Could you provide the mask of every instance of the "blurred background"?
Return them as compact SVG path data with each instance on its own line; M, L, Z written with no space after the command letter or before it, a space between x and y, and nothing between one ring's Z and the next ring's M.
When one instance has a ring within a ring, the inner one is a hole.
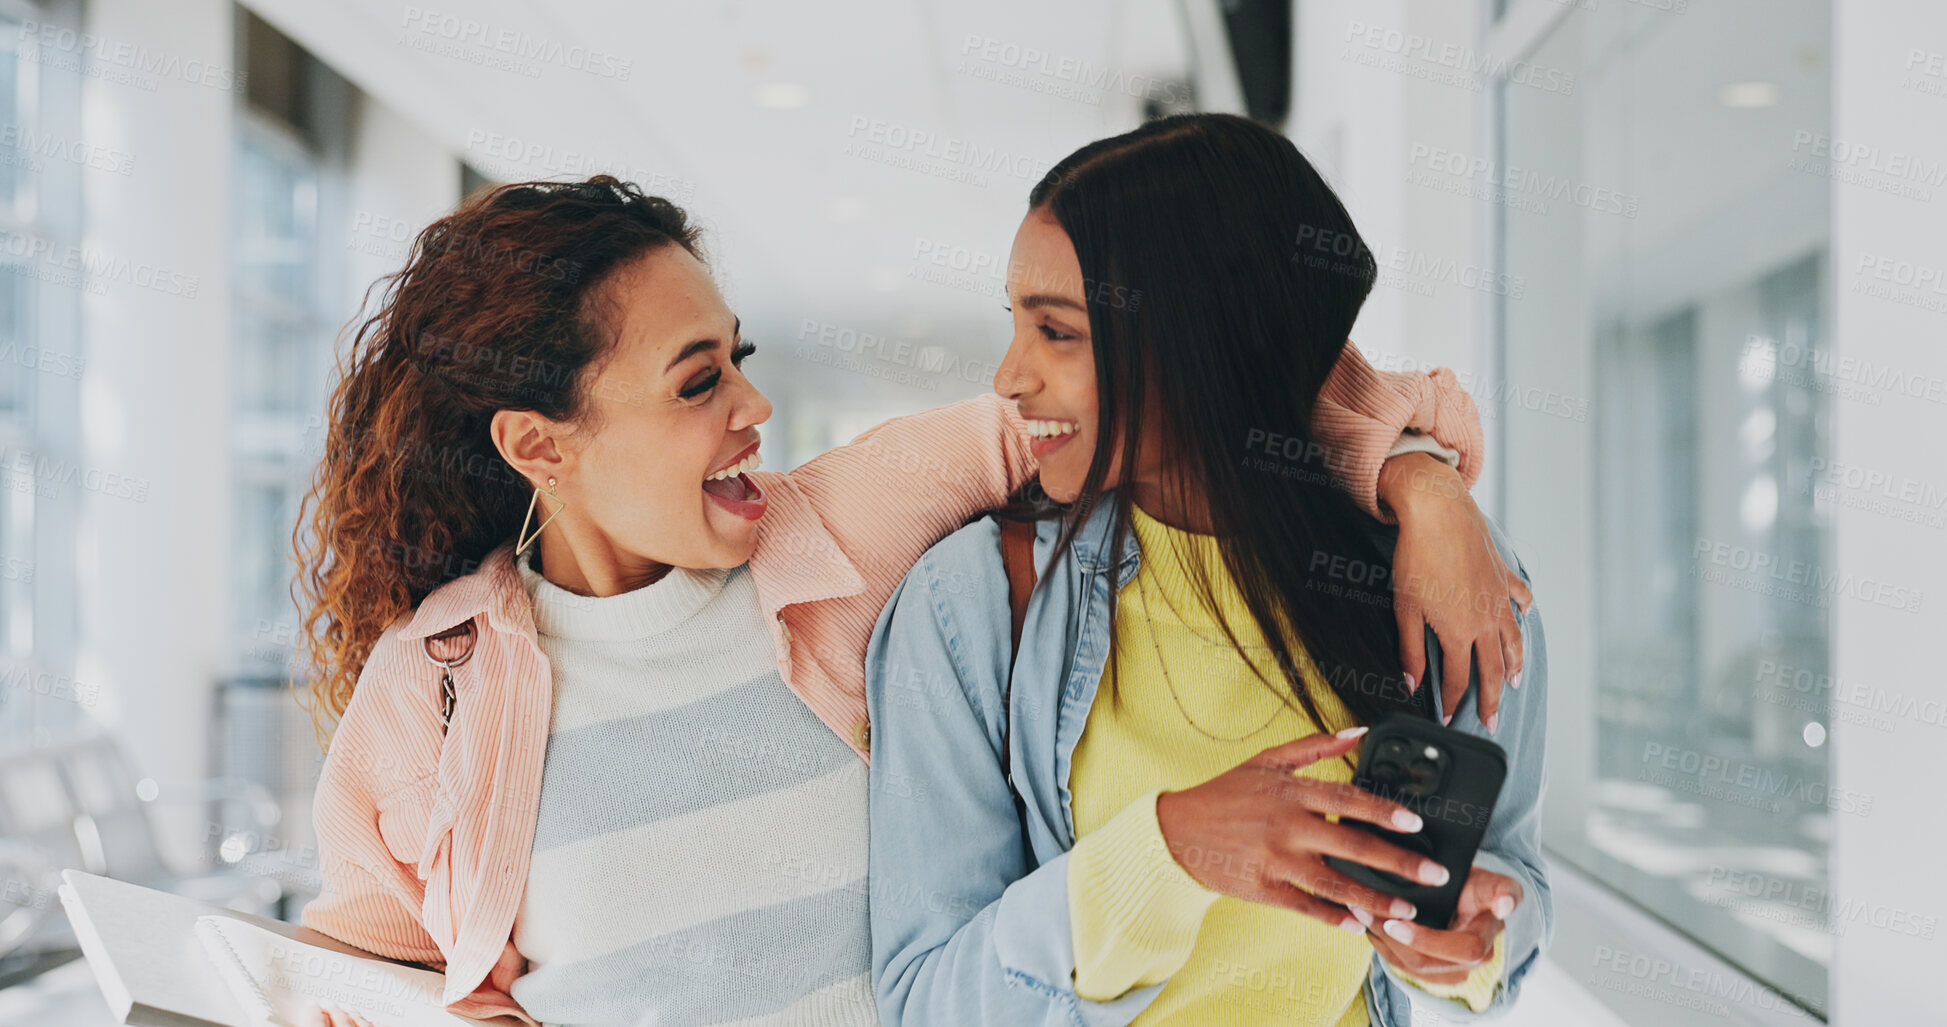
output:
M772 468L793 466L885 418L986 391L1005 346L1004 263L1031 184L1077 145L1182 110L1240 111L1283 129L1337 185L1382 267L1354 340L1382 370L1452 366L1478 403L1491 447L1477 498L1516 539L1548 617L1551 706L1546 826L1559 930L1512 1023L1685 1025L1943 1023L1931 985L1943 953L1936 756L1947 737L1947 693L1936 664L1947 540L1947 249L1947 8L1925 0L1087 0L1077 2L466 0L0 0L0 355L0 1023L109 1023L52 892L55 870L73 865L293 920L318 883L308 804L321 753L288 679L298 615L290 597L290 531L317 458L336 336L426 223L490 182L613 173L684 204L705 226L714 269L760 353L747 370L777 407L766 432Z

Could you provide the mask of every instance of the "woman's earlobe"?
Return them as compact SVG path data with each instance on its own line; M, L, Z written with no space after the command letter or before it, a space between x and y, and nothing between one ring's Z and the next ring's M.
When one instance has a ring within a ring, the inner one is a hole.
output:
M553 431L554 423L531 411L503 409L495 413L490 423L489 434L495 449L506 463L529 484L538 487L538 483L550 476L566 480L572 468Z

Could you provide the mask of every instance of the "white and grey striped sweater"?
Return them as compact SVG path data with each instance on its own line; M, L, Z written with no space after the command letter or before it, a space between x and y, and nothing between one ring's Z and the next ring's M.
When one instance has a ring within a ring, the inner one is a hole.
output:
M583 598L547 582L522 559L517 563L534 603L539 641L553 668L554 694L531 865L512 940L531 966L512 986L512 996L543 1023L676 1027L710 1024L825 1027L875 1024L866 905L867 775L861 761L782 682L749 568L726 571L675 570L649 586L613 597Z

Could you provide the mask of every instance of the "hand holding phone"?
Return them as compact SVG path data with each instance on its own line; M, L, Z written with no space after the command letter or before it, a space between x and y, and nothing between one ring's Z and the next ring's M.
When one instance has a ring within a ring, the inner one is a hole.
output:
M1491 960L1495 938L1503 932L1505 920L1524 898L1521 885L1512 878L1475 866L1463 886L1450 928L1441 930L1389 918L1353 906L1350 912L1368 928L1368 938L1387 963L1425 982L1445 985L1460 984L1479 966Z
M1389 917L1413 916L1413 906L1325 865L1337 855L1356 860L1362 871L1402 880L1408 875L1425 881L1448 881L1448 872L1425 857L1365 832L1375 824L1394 825L1409 837L1420 828L1420 818L1397 804L1345 784L1293 774L1295 770L1351 752L1363 727L1335 735L1311 735L1266 750L1205 783L1180 791L1162 793L1155 801L1156 822L1171 855L1194 880L1210 890L1249 901L1279 906L1361 934L1366 930L1347 910L1353 906Z
M1411 902L1418 912L1413 922L1426 928L1445 929L1451 924L1463 890L1474 871L1473 862L1506 774L1507 758L1501 747L1487 740L1405 714L1388 714L1366 733L1353 785L1421 816L1422 830L1403 834L1369 822L1347 821L1348 826L1435 861L1449 872L1441 885L1425 884L1337 856L1327 856L1324 862L1358 882Z

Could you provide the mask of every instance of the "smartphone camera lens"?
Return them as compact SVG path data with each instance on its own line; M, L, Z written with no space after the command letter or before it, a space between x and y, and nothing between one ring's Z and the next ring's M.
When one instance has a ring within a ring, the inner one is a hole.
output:
M1424 756L1415 756L1406 765L1404 769L1405 779L1400 786L1405 792L1416 795L1429 795L1438 791L1442 776L1442 761Z

